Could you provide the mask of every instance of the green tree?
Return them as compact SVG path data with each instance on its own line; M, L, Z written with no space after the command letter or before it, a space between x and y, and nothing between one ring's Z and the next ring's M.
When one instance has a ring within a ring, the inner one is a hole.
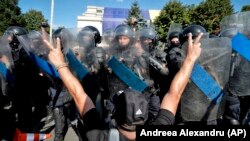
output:
M27 24L26 27L26 29L30 31L31 30L40 30L41 24L43 22L47 22L47 21L44 17L44 16L41 11L37 11L37 10L32 9L30 10L24 14L24 17Z
M192 15L193 22L197 24L202 25L207 31L212 33L214 34L218 34L218 30L219 24L223 17L227 16L232 14L234 10L230 0L204 0L196 7L195 11Z
M143 27L147 26L146 25L146 21L142 15L141 16L141 11L137 0L134 0L134 1L131 6L131 9L129 11L128 16L125 22L127 24L133 29L136 31L140 28Z
M1 18L0 25L0 35L2 35L5 30L10 26L14 26L12 25L18 26L25 27L26 23L22 14L21 15L21 10L18 6L18 4L19 0L1 0L0 3L0 20Z
M246 5L241 8L241 12L250 11L250 5Z
M185 24L183 24L184 27L190 25L188 24L193 23L192 15L195 13L196 6L193 4L191 5L187 5L186 8L187 12L186 16L187 20L186 20Z
M161 11L159 16L155 19L154 23L156 27L159 37L160 41L165 42L166 40L170 25L173 23L179 23L183 25L189 24L190 23L189 12L188 14L189 7L191 10L191 7L183 6L184 5L180 2L176 0L172 0L167 3L166 4Z

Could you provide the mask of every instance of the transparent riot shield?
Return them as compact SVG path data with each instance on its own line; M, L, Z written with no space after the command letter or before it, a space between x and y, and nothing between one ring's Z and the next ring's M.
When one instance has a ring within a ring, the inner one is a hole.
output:
M48 48L44 46L43 39L43 34L47 34L48 33L43 33L39 31L33 31L35 30L31 31L28 34L19 36L17 37L20 43L24 49L28 54L32 53L37 55L38 56L43 58L47 58L48 52L49 54L49 50ZM46 39L48 40L47 37Z
M11 49L9 45L10 43L8 38L11 38L7 35L4 35L4 36L0 38L0 72L2 77L8 82L12 82L14 79L13 75L12 74L12 68L14 67L13 60L11 52Z
M67 32L69 32L72 37L69 37L69 44L65 44L66 52L65 53L67 58L69 62L72 61L70 56L74 55L87 72L85 73L90 73L97 74L100 69L100 64L98 58L103 59L102 53L100 49L98 48L97 50L95 39L94 31L85 28L81 28L81 29L64 29L64 31L67 30Z
M139 30L137 34L140 35L140 38L138 38L134 37L137 39L136 44L135 42L134 49L132 49L132 53L135 58L135 61L133 69L136 74L138 75L141 80L144 80L149 87L153 86L153 80L151 80L150 76L149 67L150 63L153 64L152 62L157 62L156 59L151 56L150 55L150 51L149 53L150 48L153 48L155 42L156 34L152 28L148 27L147 28L143 28L140 30ZM144 35L143 38L141 35ZM139 42L138 40L139 39Z
M242 24L243 22L241 33L245 35L245 37L246 35L249 40L250 38L250 11L245 11L247 12L243 12L239 13L239 20Z
M102 55L102 48L96 47L96 40L95 31L93 31L89 28L84 27L84 28L77 29L79 28L69 29L65 28L60 30L55 31L54 36L55 38L58 37L61 39L61 43L67 63L68 63L70 68L76 77L77 77L84 89L91 99L95 104L99 112L102 113L101 107L100 106L102 102L100 98L100 86L99 77L98 77L100 69L100 65L101 63L97 61L104 61L104 59Z
M223 114L224 108L224 95L223 91L229 79L230 66L232 49L231 44L229 38L211 38L207 39L202 39L201 42L202 51L200 57L196 63L190 78L190 82L185 89L183 95L181 99L180 108L181 118L185 121L208 121L212 120L217 119ZM186 50L186 46L184 43L183 49Z
M28 34L20 36L17 37L21 45L34 63L38 66L41 71L49 75L54 77L59 78L59 75L54 66L49 63L48 58L49 50L44 43L43 40L45 39L49 40L44 36L48 37L50 36L46 35L48 33L42 33L38 31L32 31L28 33Z
M103 32L102 38L102 42L100 43L100 47L102 47L106 50L109 50L110 47L114 45L112 45L114 42L114 38L115 38L114 34L114 30L112 29L107 29L107 30Z
M108 80L109 84L110 94L113 95L118 92L127 88L130 87L138 91L144 91L148 86L147 82L148 78L148 64L147 60L148 54L148 49L143 47L140 43L135 41L135 37L133 32L132 31L129 27L124 25L125 26L120 26L116 29L115 34L115 43L113 47L111 47L111 51L112 53L107 63L111 73L108 76Z
M226 32L224 31L229 31L231 29L237 29L237 33L238 32L242 33L246 35L249 34L250 29L249 28L250 18L249 20L250 14L250 12L248 11L246 12L244 12L236 13L232 15L227 16L222 19L220 23L221 33Z
M236 28L230 28L228 29L224 29L224 30L220 32L219 37L227 37L231 39L232 38L238 33L238 29Z
M11 49L9 45L8 35L3 35L5 36L1 37L0 42L0 55L1 59L0 60L6 67L6 68L12 70L10 69L14 66L13 64L13 60L11 52Z
M89 72L85 66L81 63L79 56L79 51L73 50L73 48L77 46L76 37L76 35L78 31L78 29L72 29L60 28L56 30L55 31L53 34L53 40L57 40L55 39L58 38L61 40L61 48L65 57L66 61L68 64L70 68L76 77L81 81Z
M233 52L231 65L230 80L228 90L229 88L230 94L231 93L238 96L246 96L250 95L250 88L249 90L250 80L249 78L250 74L250 56L249 54L250 50L249 45L250 47L250 28L249 30L250 24L250 13L248 10L247 12L243 12L234 14L226 17L222 19L221 24L223 28L221 35L234 35L232 36L227 36L231 39ZM230 28L233 26L234 24L234 28Z
M224 17L221 21L220 23L220 27L221 31L222 31L232 28L238 28L242 27L242 23L243 22L239 21L238 20L239 15L237 14L232 14L234 15Z

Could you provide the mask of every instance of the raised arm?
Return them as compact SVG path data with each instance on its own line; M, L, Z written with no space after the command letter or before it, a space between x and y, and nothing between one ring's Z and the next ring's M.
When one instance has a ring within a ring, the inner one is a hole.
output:
M177 110L178 105L183 92L188 82L194 65L196 60L197 60L201 53L201 50L200 45L201 45L200 41L202 34L202 33L194 40L192 40L192 36L191 32L188 36L188 40L187 55L182 66L178 72L175 76L171 83L170 88L166 95L164 97L161 104L161 109L165 109L170 111L171 112L175 115Z
M46 45L50 50L48 57L50 61L57 69L61 79L66 87L73 98L80 113L82 117L84 116L86 112L95 107L92 101L89 97L85 92L81 84L71 72L68 67L64 59L64 55L62 54L60 40L61 39L57 38L56 43L56 48L55 48L46 40L44 40L45 45Z

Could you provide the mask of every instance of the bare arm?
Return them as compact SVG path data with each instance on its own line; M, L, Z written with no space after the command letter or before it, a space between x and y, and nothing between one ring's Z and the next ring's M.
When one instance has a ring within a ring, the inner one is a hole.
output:
M92 101L89 97L85 92L81 84L71 72L68 67L66 67L63 54L62 54L61 50L60 39L57 39L56 44L57 47L55 48L46 40L44 40L45 45L50 49L49 55L48 56L51 63L57 68L58 68L58 72L64 84L73 98L75 102L81 116L84 116L86 112L95 107Z
M200 55L201 51L200 45L200 39L202 35L201 33L193 42L192 37L192 36L193 35L189 34L188 43L187 56L184 61L183 65L178 72L171 83L170 88L166 95L164 97L161 104L161 109L165 109L170 111L171 112L175 115L177 110L178 105L183 92L188 82L194 65L196 60L197 60Z

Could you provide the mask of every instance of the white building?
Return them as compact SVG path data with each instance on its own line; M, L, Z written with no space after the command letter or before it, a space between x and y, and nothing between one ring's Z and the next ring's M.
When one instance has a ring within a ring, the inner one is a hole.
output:
M103 19L104 7L88 6L87 9L87 11L80 16L77 17L77 28L79 28L91 25L92 26L96 27L100 32L101 36L102 34L102 23Z
M122 23L124 23L125 19L127 18L129 9L119 8L102 7L92 6L87 6L87 8L86 12L82 14L83 15L77 17L77 28L85 27L90 25L95 27L99 30L101 35L102 35L103 31L109 28L114 28L118 25ZM142 11L141 13L143 17L147 20L155 21L153 20L160 14L160 10L140 10Z

